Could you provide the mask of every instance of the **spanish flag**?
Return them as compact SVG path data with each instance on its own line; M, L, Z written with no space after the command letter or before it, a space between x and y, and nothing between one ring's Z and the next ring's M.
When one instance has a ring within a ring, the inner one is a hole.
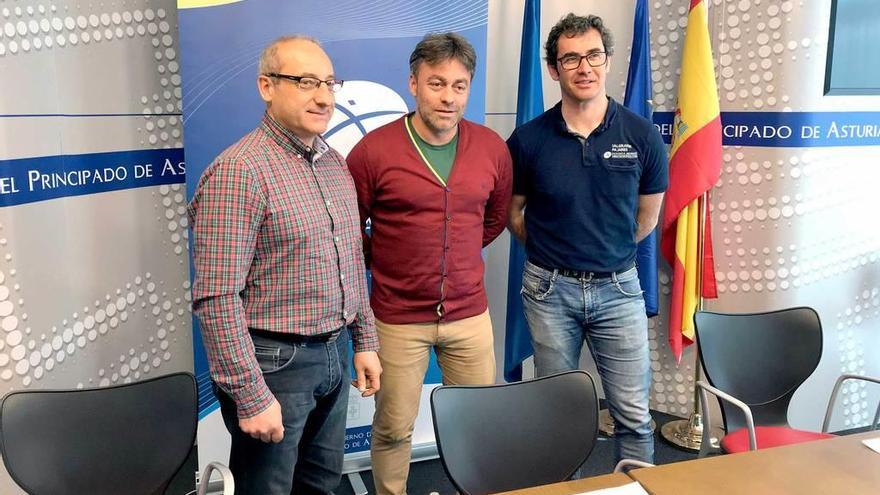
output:
M717 297L713 261L709 215L703 197L719 179L721 166L721 128L719 104L708 26L708 13L704 0L691 0L684 46L670 157L670 185L667 192L662 225L662 253L673 268L673 287L671 297L669 320L669 342L676 359L680 361L683 348L694 341L693 317L701 294L707 298ZM698 252L700 234L703 233L702 253ZM701 229L701 218L705 222Z

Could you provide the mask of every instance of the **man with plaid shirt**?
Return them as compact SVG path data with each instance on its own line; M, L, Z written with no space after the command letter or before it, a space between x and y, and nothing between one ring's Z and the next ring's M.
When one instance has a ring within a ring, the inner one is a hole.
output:
M316 41L300 35L276 39L261 55L257 84L267 109L259 126L216 158L201 177L189 209L192 227L195 273L193 310L200 320L212 376L226 426L232 437L230 461L238 494L329 493L340 483L347 405L349 331L355 352L353 360L357 378L352 384L366 397L379 390L381 369L373 314L368 303L355 189L343 158L322 139L334 108L334 93L343 83L334 77L332 63Z

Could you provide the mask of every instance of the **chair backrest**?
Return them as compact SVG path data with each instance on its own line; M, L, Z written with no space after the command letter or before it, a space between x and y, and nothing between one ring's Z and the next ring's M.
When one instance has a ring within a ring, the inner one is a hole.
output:
M134 383L97 389L16 391L5 396L0 405L0 451L4 463L12 479L31 495L75 495L142 495L161 494L178 469L182 466L194 444L197 424L197 391L194 376L188 373L176 373Z
M594 447L598 430L598 400L594 381L588 373L578 370L517 383L483 386L440 386L431 393L431 402L436 440L441 460L447 475L460 493L474 495L493 493L562 481L570 477L587 458Z
M752 411L756 426L788 426L787 413L790 401L795 391L816 370L822 354L822 330L818 314L811 307L798 307L769 312L744 314L724 314L698 311L694 317L700 359L706 376L710 384L748 404ZM721 400L721 409L727 431L732 432L745 426L744 418Z

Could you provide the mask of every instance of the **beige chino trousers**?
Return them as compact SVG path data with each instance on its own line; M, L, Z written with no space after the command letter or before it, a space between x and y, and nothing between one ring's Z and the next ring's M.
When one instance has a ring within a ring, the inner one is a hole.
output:
M373 420L371 450L372 467L377 495L405 495L411 457L411 443L415 420L418 412L424 378L429 364L430 350L434 348L445 385L474 385L494 383L496 374L492 326L488 310L479 315L451 322L416 324L392 324L376 321L380 345L379 356L383 370L380 389L376 396L376 411Z

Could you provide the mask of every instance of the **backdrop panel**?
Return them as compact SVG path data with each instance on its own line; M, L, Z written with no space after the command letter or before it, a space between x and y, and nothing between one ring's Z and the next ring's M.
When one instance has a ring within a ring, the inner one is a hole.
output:
M345 155L367 131L399 117L413 107L413 100L408 90L409 56L417 41L427 32L456 31L468 38L477 50L479 62L465 118L480 122L484 119L487 0L447 1L430 0L371 2L347 1L331 2L307 1L293 2L254 0L189 9L182 2L180 15L182 32L184 121L187 138L187 157L191 165L187 189L190 198L201 173L216 155L257 125L265 107L256 89L257 61L263 47L272 40L285 34L302 33L318 38L333 61L336 76L346 81L343 90L336 95L336 110L326 135L330 144ZM363 399L351 389L346 449L348 470L364 464L351 460L367 458L374 399ZM210 394L207 365L203 353L197 349L196 368L200 378L201 414L204 434L200 433L201 457L217 458L227 455L225 451L204 453L208 443L224 449L226 445L215 440L222 433L216 401ZM413 440L415 445L433 444L433 432L427 405L427 393L440 382L439 371L433 358L423 390L422 406Z
M23 388L82 388L125 383L166 373L193 370L183 161L175 2L168 0L108 1L102 3L7 1L0 5L0 262L0 393ZM0 475L0 493L20 493L4 471Z

